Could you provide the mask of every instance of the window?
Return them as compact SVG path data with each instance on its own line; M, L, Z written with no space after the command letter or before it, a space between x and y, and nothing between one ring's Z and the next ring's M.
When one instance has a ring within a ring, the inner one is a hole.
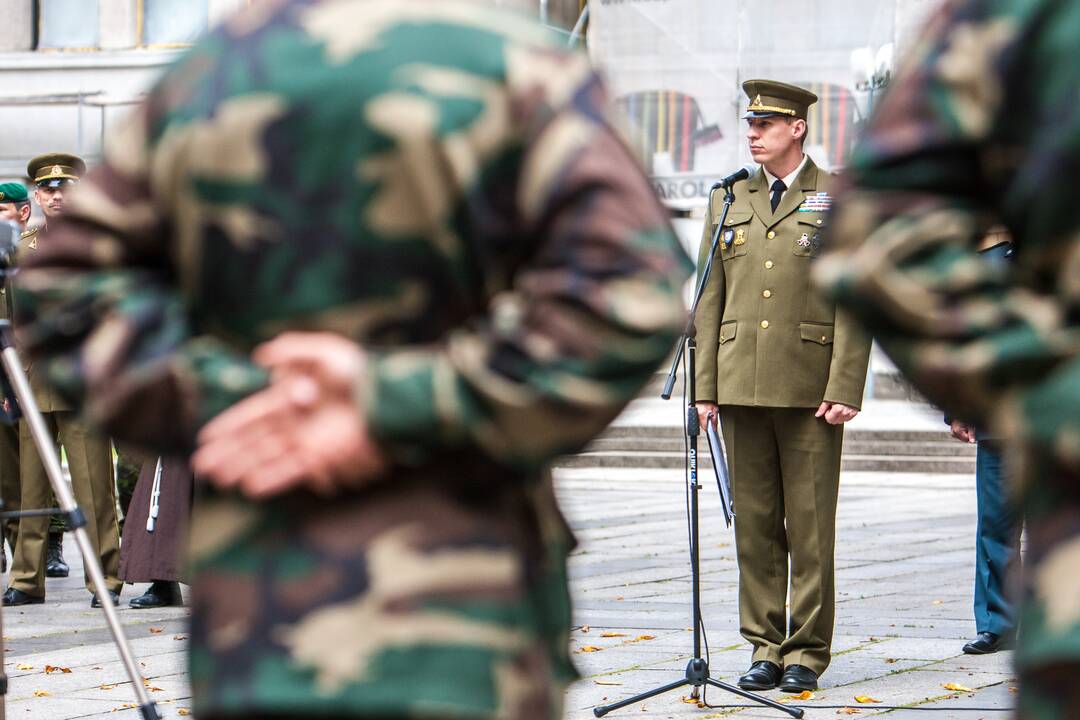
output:
M208 0L139 0L140 22L140 44L146 46L190 45L207 27L208 21Z
M99 0L40 0L39 15L39 36L38 47L49 49L79 49L96 47L99 42Z

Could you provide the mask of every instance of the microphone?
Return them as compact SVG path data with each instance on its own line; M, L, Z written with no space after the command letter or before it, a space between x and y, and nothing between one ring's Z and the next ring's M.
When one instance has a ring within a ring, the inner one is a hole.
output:
M748 179L752 173L756 171L757 167L755 164L746 165L714 184L714 188L729 188L738 181Z

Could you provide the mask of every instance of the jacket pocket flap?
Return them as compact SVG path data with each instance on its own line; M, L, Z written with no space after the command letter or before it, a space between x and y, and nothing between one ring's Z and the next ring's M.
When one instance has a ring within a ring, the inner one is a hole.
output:
M800 323L800 331L801 339L807 341L825 345L833 343L834 327L830 325L803 322L805 323Z
M796 219L799 224L812 226L816 228L823 228L828 224L826 214L819 212L796 212Z
M719 342L722 344L735 338L737 325L736 321L723 322L719 327Z
M729 213L725 221L725 227L739 225L750 221L753 216L753 212L729 212ZM720 217L718 213L715 220L718 222Z

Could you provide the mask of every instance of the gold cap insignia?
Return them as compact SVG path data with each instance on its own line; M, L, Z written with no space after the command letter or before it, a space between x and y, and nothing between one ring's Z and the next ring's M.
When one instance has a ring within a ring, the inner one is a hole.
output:
M62 166L56 165L52 167L50 174L53 176L61 175L63 172Z
M762 103L761 95L760 94L756 95L756 96L751 103L752 106L760 106L764 103Z
M2 192L0 192L0 200L2 200L5 198L5 194Z

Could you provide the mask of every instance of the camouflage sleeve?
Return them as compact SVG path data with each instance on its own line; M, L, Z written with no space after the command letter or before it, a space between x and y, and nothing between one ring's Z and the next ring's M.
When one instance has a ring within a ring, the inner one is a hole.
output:
M1068 12L1076 19L1075 5L1055 3L982 2L949 3L932 21L885 96L853 158L838 199L826 256L815 268L815 279L828 293L863 321L898 365L929 398L958 418L1026 439L1074 464L1080 461L1075 408L1080 406L1080 368L1074 330L1047 287L1066 288L1064 283L1041 284L1038 274L1069 272L1062 266L1036 268L1054 229L1018 227L1008 205L1018 177L1039 164L1028 135L1037 127L1040 134L1057 120L1037 117L1039 90L1030 78L1054 75L1040 72L1031 41L1031 29L1061 23L1048 12ZM1019 242L1020 265L1004 269L979 256L976 245L990 219L1002 218ZM1052 183L1036 173L1022 182ZM1059 68L1076 64L1062 56Z
M135 112L104 148L104 162L87 176L68 200L64 220L55 225L17 277L17 323L20 345L32 356L41 358L50 382L106 432L129 442L168 451L189 451L197 428L223 409L266 383L265 373L251 362L246 353L226 346L219 338L193 334L169 242L171 228L160 201L151 195L147 133L153 109L149 104Z
M637 392L671 350L685 315L681 289L692 268L667 219L667 215L637 163L604 118L605 97L601 84L580 58L551 76L582 75L570 93L564 88L549 95L566 98L529 127L515 205L523 237L540 237L532 255L516 271L508 291L495 295L484 317L469 328L456 331L439 348L377 352L372 373L359 391L378 440L402 463L421 462L435 449L467 445L478 447L498 462L525 469L574 450L598 433Z

